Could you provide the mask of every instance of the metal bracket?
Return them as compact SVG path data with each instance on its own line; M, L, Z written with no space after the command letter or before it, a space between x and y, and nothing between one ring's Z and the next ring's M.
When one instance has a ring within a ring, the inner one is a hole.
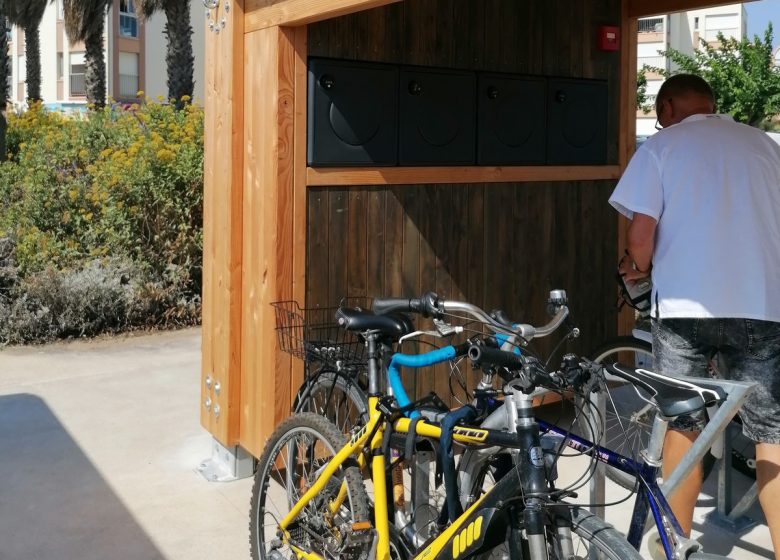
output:
M225 447L216 439L212 439L212 453L210 458L203 461L197 469L203 477L212 482L228 482L250 477L255 473L255 458L239 446Z

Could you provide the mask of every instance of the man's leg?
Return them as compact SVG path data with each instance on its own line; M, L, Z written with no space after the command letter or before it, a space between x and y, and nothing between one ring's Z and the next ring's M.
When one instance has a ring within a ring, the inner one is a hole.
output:
M680 484L668 500L669 504L685 535L689 537L691 532L694 509L701 489L703 474L701 462L697 462L692 471ZM692 446L699 432L669 430L666 435L663 452L663 463L662 470L664 479L668 479L683 457ZM780 493L780 485L777 489Z
M757 465L756 472L759 491L759 500L769 528L776 559L780 560L780 512L780 444L756 443L756 455Z

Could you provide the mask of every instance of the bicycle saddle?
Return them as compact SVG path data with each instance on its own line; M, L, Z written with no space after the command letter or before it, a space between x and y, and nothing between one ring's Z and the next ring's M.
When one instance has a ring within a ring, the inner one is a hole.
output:
M643 369L639 369L621 364L616 364L604 366L609 373L626 380L641 388L649 394L658 406L660 412L663 416L671 418L697 411L712 403L723 400L727 397L722 390L705 388L677 379Z
M385 315L377 315L370 311L366 311L349 308L341 307L336 311L336 318L340 326L346 330L359 332L368 331L378 331L385 337L395 340L414 331L414 326L410 318L404 314L396 313Z

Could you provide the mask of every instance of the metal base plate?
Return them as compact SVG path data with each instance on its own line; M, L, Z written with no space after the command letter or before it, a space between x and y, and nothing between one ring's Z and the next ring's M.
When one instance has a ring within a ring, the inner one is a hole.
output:
M716 510L714 510L704 516L704 519L708 522L736 534L741 534L747 532L758 524L756 521L749 517L744 515L734 518L724 515Z
M212 482L228 482L250 477L254 474L255 466L255 459L240 446L226 447L216 440L212 438L212 454L210 458L203 461L197 469L203 477Z

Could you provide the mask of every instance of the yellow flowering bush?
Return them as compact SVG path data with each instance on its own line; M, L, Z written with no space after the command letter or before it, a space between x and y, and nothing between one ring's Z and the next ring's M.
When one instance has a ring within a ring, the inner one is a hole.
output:
M22 280L54 270L69 273L95 266L94 262L121 259L125 276L129 266L138 301L133 302L132 323L189 322L198 321L202 250L203 138L203 109L187 102L180 111L167 104L142 100L128 108L112 107L69 117L34 105L24 113L8 115L9 161L0 165L0 238L11 238L15 247L15 265Z

